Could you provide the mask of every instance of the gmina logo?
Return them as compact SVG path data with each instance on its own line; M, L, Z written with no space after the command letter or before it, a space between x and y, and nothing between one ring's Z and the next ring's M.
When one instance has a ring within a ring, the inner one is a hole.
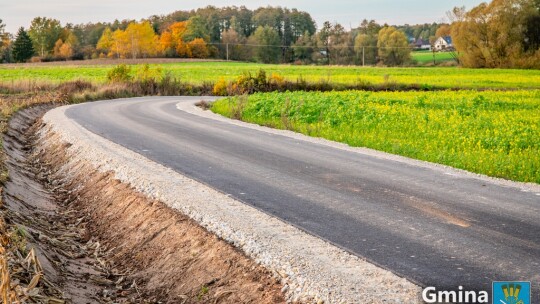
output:
M463 286L459 286L458 290L452 291L439 291L434 287L428 287L423 290L422 295L422 300L426 303L489 303L488 291L467 291L463 289ZM492 303L497 304L531 304L531 282L492 282Z
M493 282L493 303L500 304L531 304L531 293L530 282Z
M422 295L422 299L427 303L488 303L489 299L487 291L467 291L463 290L463 286L459 286L457 291L439 291L434 287L428 287L423 290Z

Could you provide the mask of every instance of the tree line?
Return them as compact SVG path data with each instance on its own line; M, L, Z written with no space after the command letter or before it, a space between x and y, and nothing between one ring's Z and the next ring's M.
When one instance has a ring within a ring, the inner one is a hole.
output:
M373 64L379 62L389 65L398 65L407 62L409 58L408 44L411 38L432 36L438 24L392 27L365 20L356 28L348 30L338 23L325 22L318 32L315 22L309 13L293 9L278 7L263 7L253 10L236 6L220 8L208 7L190 11L177 11L169 15L153 16L141 21L131 20L115 21L110 23L67 24L63 27L59 21L51 18L35 17L28 30L21 28L14 39L7 39L4 55L0 59L4 62L22 62L31 59L43 61L71 59L121 58L168 57L193 58L213 58L270 63L339 64ZM379 30L385 29L379 38Z
M490 3L483 3L469 11L464 8L455 8L448 13L449 24L427 24L391 26L364 19L357 28L347 29L339 23L324 22L318 29L310 13L281 7L263 7L253 10L236 6L217 8L212 6L190 11L177 11L167 15L153 16L141 21L130 20L62 26L58 20L39 16L33 20L28 30L21 28L15 38L6 33L0 19L0 62L24 62L37 55L37 60L87 59L98 58L133 58L156 57L208 58L277 63L359 65L403 65L411 62L411 43L420 39L432 44L438 36L451 36L457 51L456 59L465 67L518 67L531 68L540 66L540 0L494 0Z

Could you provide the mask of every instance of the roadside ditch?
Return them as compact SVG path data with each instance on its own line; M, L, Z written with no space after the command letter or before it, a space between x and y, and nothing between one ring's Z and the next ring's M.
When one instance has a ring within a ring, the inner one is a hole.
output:
M115 178L113 173L101 173L89 164L69 162L65 144L54 133L38 136L41 126L40 117L53 105L34 107L20 111L10 120L8 132L4 135L4 147L7 156L6 163L10 176L3 189L2 196L4 204L1 211L8 225L16 228L15 250L9 263L11 281L3 288L10 288L21 302L58 303L274 303L285 302L281 284L271 273L228 243L207 231L194 221L156 200L150 199Z

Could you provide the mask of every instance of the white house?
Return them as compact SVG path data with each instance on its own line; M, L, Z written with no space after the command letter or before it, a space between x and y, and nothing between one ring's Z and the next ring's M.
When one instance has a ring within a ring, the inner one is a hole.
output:
M434 45L434 49L437 51L449 51L454 50L454 47L452 42L452 38L450 36L446 36L444 37L440 37L435 41Z

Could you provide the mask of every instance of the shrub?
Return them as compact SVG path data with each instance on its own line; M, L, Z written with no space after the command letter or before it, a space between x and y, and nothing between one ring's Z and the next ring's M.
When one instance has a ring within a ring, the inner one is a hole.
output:
M163 74L161 67L151 68L149 64L143 64L137 71L136 80L144 82L155 81L159 81L163 78Z
M215 84L213 87L212 93L217 96L227 96L228 94L227 90L228 86L228 85L227 81L223 78L220 78Z
M264 92L268 90L268 81L266 76L266 72L262 69L261 68L254 77L250 72L246 72L237 79L236 83L237 93L242 94L251 94L255 92Z
M124 64L120 64L111 69L107 74L107 80L112 83L119 82L129 82L132 78L131 71L131 67L128 66Z
M281 75L276 73L272 73L268 81L270 83L278 86L282 86L285 82L285 78Z

